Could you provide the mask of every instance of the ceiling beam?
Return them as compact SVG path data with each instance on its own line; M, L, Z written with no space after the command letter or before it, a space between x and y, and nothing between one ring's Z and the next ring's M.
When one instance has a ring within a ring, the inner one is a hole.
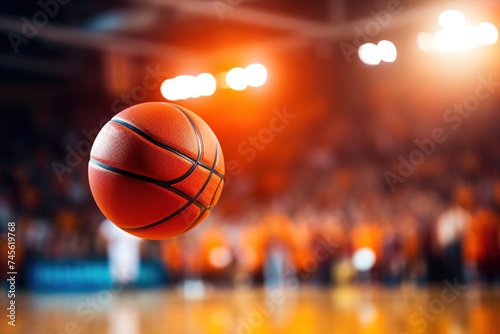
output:
M246 8L242 5L236 7L225 16L227 20L291 32L289 36L282 37L235 47L231 46L204 54L203 58L208 61L225 54L230 54L235 50L250 50L255 47L262 49L269 53L298 48L319 41L347 40L352 38L356 35L355 27L364 28L369 22L374 22L374 18L370 16L359 20L348 22L331 22L320 23L279 14L265 12L261 10ZM48 25L39 29L36 37L52 42L100 50L106 50L133 55L140 55L153 58L196 59L200 54L183 48L125 37L109 33L98 33L72 28L53 25ZM401 13L393 15L389 24L381 28L380 32L398 28L420 22L425 22L439 13L442 9L447 8L448 3L436 3L413 9L403 8ZM214 1L186 0L140 0L141 3L148 3L177 9L186 12L220 19L213 5ZM23 23L19 18L9 17L0 15L0 30L21 34ZM452 3L474 6L478 3L498 5L497 0L485 0L472 3L466 1L457 1Z

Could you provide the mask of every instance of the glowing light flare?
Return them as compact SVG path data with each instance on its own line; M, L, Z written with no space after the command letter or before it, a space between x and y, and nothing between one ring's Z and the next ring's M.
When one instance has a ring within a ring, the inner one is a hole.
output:
M439 16L438 20L439 24L443 30L450 31L462 29L466 26L466 20L465 16L461 11L457 10L447 10L442 12Z
M223 246L218 246L220 247L216 247L210 251L209 256L209 261L212 266L216 268L224 268L228 266L232 260L232 256L231 253L228 248Z
M376 45L372 43L367 43L362 45L361 45L359 49L358 50L358 54L361 61L367 65L376 65L380 64L381 60L377 45Z
M496 27L496 26L491 23L487 22L481 22L475 27L475 31L474 33L477 43L484 45L490 45L495 44L498 40L498 31Z
M161 85L160 90L163 97L168 100L175 101L179 99L178 96L175 85L175 83L174 79L166 79Z
M259 87L263 85L267 81L267 77L268 75L266 67L264 65L257 63L249 65L245 68L245 69L247 84L251 87Z
M458 42L459 43L460 42L459 37L460 37L456 32L450 31L441 30L436 33L433 38L433 42L435 47L441 52L450 52L455 50Z
M368 43L361 45L358 50L358 54L362 62L368 65L379 65L382 61L387 62L394 62L397 57L397 50L395 45L391 42L387 40L382 40L375 45L374 43Z
M478 40L476 36L476 27L471 26L467 26L462 29L461 34L461 41L457 46L459 50L464 50L471 49L476 47L478 43Z
M168 100L174 101L191 98L197 98L203 96L211 96L215 92L217 84L214 76L208 73L202 73L197 76L181 75L174 78L165 80L161 85L160 90L163 96Z
M418 35L417 40L418 46L423 50L428 52L436 50L445 53L456 51L472 49L480 45L490 45L495 44L498 40L498 30L496 26L488 22L482 22L475 26L468 25L465 17L463 13L457 10L449 10L442 12L439 16L439 24L442 29L434 34L424 32Z
M160 90L163 96L167 99L173 101L185 99L191 97L192 93L192 88L194 84L195 77L186 75L182 75L172 79L168 79L163 82L161 86Z
M237 90L243 90L249 87L261 87L267 80L267 70L263 64L256 63L247 66L246 68L237 67L232 69L226 73L218 73L218 80L211 73L202 73L196 76L186 75L181 75L164 81L161 86L160 90L165 99L173 101L191 98L198 98L204 96L210 96L214 94L217 88L217 81L224 88L228 87Z
M191 97L210 96L216 91L216 82L215 78L212 74L208 73L202 73L195 77L195 80L193 88L193 92Z
M352 263L354 268L359 271L368 271L373 268L374 265L376 261L376 256L373 250L369 248L365 247L364 247L355 251L355 252L352 257Z
M186 75L180 75L174 79L176 84L176 91L178 95L178 99L186 99L190 98L193 92L192 92L195 82L195 78L194 76Z
M442 52L449 52L461 50L465 50L474 48L479 44L488 45L495 44L498 39L498 32L495 26L489 23L484 22L484 24L481 24L475 27L471 26L466 26L459 30L441 30L436 33L433 38L433 43L436 49Z
M391 42L387 40L381 40L377 45L377 49L381 60L385 62L393 62L396 60L397 56L397 50L395 45Z
M245 69L241 68L242 67L237 67L228 71L225 78L226 83L228 87L232 89L237 91L241 91L247 88L248 84L247 77Z

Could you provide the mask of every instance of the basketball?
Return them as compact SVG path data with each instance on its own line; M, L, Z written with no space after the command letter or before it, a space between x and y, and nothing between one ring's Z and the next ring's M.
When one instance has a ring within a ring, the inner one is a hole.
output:
M218 200L223 188L224 168L224 159L220 145L213 131L198 115L183 107L169 103L151 102L136 105L122 111L105 124L95 139L91 150L88 170L91 192L98 206L105 216L117 226L129 233L142 238L159 240L177 236L191 230L206 218Z

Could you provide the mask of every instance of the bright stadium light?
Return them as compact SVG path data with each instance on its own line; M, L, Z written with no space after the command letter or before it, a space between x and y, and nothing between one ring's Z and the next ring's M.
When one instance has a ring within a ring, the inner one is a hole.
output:
M444 53L453 51L457 49L460 42L460 35L457 35L454 31L449 31L441 30L435 34L433 39L434 45L439 51Z
M420 48L425 51L431 51L436 50L443 53L472 49L480 45L490 45L495 44L498 40L498 29L492 23L486 22L481 22L476 26L468 25L463 13L457 10L447 10L440 14L438 20L442 29L433 34L426 32L418 34L417 41Z
M387 40L383 40L375 44L371 43L367 43L360 46L358 50L358 55L362 62L368 65L380 65L381 61L386 62L394 62L397 57L397 50L395 44Z
M190 96L187 98L198 98L202 96L203 89L203 85L202 82L201 82L195 78L195 80L193 80L193 85L190 90Z
M385 62L393 62L396 60L397 56L397 50L395 45L391 42L387 40L381 40L377 45L378 52L381 60Z
M165 80L162 84L160 90L165 99L173 101L191 98L197 98L203 96L212 96L216 89L216 81L213 75L209 73L202 73L197 76L181 75L174 78Z
M192 89L191 97L195 98L202 96L211 96L216 90L216 82L215 78L212 74L208 73L202 73L195 77L194 85Z
M459 30L452 31L450 30L442 30L437 32L434 36L433 40L435 48L443 53L455 51L471 49L477 46L478 42L477 34L475 28L471 26L467 26Z
M464 15L461 11L457 10L447 10L442 12L439 16L438 20L439 24L443 30L448 30L448 31L461 29L466 26L466 19Z
M381 60L381 59L377 45L376 45L372 43L367 43L362 45L361 45L358 50L358 54L361 61L367 65L376 65L380 64Z
M166 99L171 101L175 101L179 99L178 94L176 88L174 79L166 79L161 85L160 89L162 96Z
M373 250L369 248L365 247L364 247L355 251L355 252L352 257L352 263L354 268L359 271L369 271L374 265L376 261L376 256Z
M267 79L267 71L266 67L261 64L257 63L249 65L245 68L245 69L247 84L251 87L258 87L263 86Z
M210 96L214 94L217 88L217 79L211 73L202 73L196 76L188 75L180 75L174 78L168 79L163 82L160 88L162 96L166 99L172 101L194 98L198 98L204 96ZM237 67L232 69L227 73L221 74L225 79L225 84L231 89L240 91L246 89L248 86L253 87L260 87L267 81L267 69L261 64L256 63L247 66L246 68Z
M217 86L216 80L214 76L212 74L206 73L202 73L204 74L200 74L197 78L202 82L203 82L203 91L202 96L210 96L214 94L216 90Z
M195 78L194 76L186 75L180 75L174 79L175 81L178 97L179 100L187 99L191 97L192 97L193 89L195 85Z
M476 36L476 28L472 26L466 26L462 31L460 43L459 42L457 46L459 50L464 50L471 49L476 47L478 43L478 40Z
M247 88L248 85L246 72L245 69L244 69L240 67L236 67L228 71L225 78L226 83L228 87L234 90L241 91Z
M474 48L476 45L476 39L474 35L474 31L472 27L467 27L459 31L447 31L443 30L439 31L435 34L433 39L435 47L440 51L444 53L449 52Z
M491 45L496 43L498 39L498 31L496 27L496 26L491 23L487 22L480 22L475 28L475 36L477 43L484 45Z

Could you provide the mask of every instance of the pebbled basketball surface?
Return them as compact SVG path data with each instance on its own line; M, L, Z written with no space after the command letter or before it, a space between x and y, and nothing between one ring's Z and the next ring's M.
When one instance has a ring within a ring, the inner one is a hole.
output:
M133 106L119 113L102 128L93 145L89 165L89 179L91 190L97 204L106 217L122 229L137 236L149 239L163 239L179 235L193 228L203 220L217 202L223 187L224 161L221 148L215 135L208 125L198 116L186 108L168 103L153 102Z

